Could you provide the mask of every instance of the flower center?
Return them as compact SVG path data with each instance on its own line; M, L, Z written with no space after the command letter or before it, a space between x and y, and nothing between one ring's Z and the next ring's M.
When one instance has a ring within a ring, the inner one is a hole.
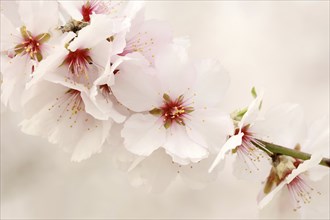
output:
M315 195L321 195L321 193L310 186L307 182L302 175L299 175L293 179L287 186L294 203L294 209L292 210L296 211L302 207L302 205L305 205L311 203L312 197Z
M108 104L111 100L111 97L113 93L112 92L111 88L106 84L102 84L104 85L100 85L99 88L100 91L102 95L105 99Z
M175 99L174 100L170 98L168 94L164 94L163 97L163 105L159 108L155 108L149 112L152 113L150 114L161 116L163 119L164 126L166 129L170 127L174 122L180 125L185 125L184 121L191 112L194 111L193 107L188 106L184 100L184 96L182 95Z
M69 89L65 94L59 97L57 97L55 102L50 106L48 110L51 111L58 111L58 113L53 112L54 115L58 114L57 122L59 122L65 119L73 120L73 124L69 126L72 127L75 123L76 125L78 114L79 112L84 111L84 105L83 101L81 97L81 92L77 90L73 89Z
M88 22L90 22L90 15L94 12L98 14L105 13L109 10L108 9L107 4L101 1L93 0L89 1L89 0L82 6L81 11L81 13L83 17L83 21Z
M68 65L70 73L74 76L77 77L84 75L88 78L87 69L88 69L88 65L91 65L92 64L92 60L90 56L89 55L89 49L77 49L77 50L73 52L71 50L69 53L66 58L65 57L64 63Z
M42 59L41 49L41 45L49 40L50 36L48 33L38 34L40 35L34 36L32 35L30 31L28 31L24 25L20 29L21 35L23 39L23 41L19 44L15 46L14 50L16 55L18 54L27 55L32 59L38 61L39 63Z

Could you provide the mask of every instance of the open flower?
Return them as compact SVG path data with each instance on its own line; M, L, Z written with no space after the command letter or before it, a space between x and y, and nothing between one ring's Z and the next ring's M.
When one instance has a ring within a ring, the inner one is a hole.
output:
M41 62L39 67L36 71L38 74L31 83L32 84L43 78L47 78L50 72L55 72L56 75L61 76L62 81L67 81L73 84L81 84L90 89L94 81L110 66L111 48L111 44L106 38L121 30L113 26L113 21L109 18L103 15L93 15L94 18L90 25L85 27L79 31L79 35L70 42L67 42L63 45L59 45L58 49L50 56L42 62ZM126 26L124 25L119 28L126 28Z
M113 52L121 56L136 52L141 53L153 66L155 57L162 49L173 41L172 31L167 22L155 20L145 20L143 11L142 11L132 20L130 28L112 36L113 46Z
M50 42L54 39L54 30L58 23L58 7L56 2L52 1L35 2L25 1L18 1L18 10L21 22L19 28L15 28L8 18L1 13L1 19L1 69L3 80L1 88L1 100L6 107L9 103L11 109L18 111L21 107L21 97L25 88L26 83L30 81L34 74L39 62L41 61L49 55L51 48Z
M25 106L26 119L21 123L22 131L31 135L37 135L45 137L52 143L58 144L67 151L72 153L71 161L80 161L89 157L93 154L101 151L108 135L113 121L109 120L103 121L95 119L91 114L87 113L87 109L95 115L99 114L98 109L95 107L82 86L70 87L55 83L45 81L41 81L29 89L25 98ZM53 91L51 92L44 92L46 91Z
M307 206L315 200L318 201L320 199L322 190L313 185L320 185L315 182L320 181L324 177L329 174L328 168L320 166L319 163L323 157L329 157L329 129L328 118L323 118L323 119L315 122L311 127L306 139L301 141L302 144L297 143L295 149L313 153L311 159L305 161L295 158L283 155L274 157L271 171L258 198L258 204L259 208L263 208L274 199L277 200L282 198L280 197L290 198L292 205L283 206L283 212L293 212L300 211L304 215L313 212L318 213L319 217L322 212L319 207L315 210ZM282 192L281 197L277 196L278 192ZM289 203L288 199L285 203Z
M216 106L221 100L228 86L229 80L228 76L223 70L217 61L208 60L197 63L189 62L184 48L177 45L171 45L155 58L155 68L147 67L138 71L133 68L122 69L115 76L115 83L112 88L113 93L120 102L133 111L142 113L135 113L127 120L121 133L125 140L124 145L132 153L142 156L149 156L152 152L161 147L171 156L174 162L185 165L191 162L197 162L208 156L210 152L215 151L223 142L232 129L232 123L229 116L221 112Z
M268 154L272 154L264 146L261 140L279 144L283 146L295 146L295 145L301 136L301 128L303 125L303 115L300 107L295 104L284 103L270 108L266 113L264 117L261 117L261 113L262 93L255 97L247 109L237 112L234 118L239 120L234 136L230 137L226 143L221 149L216 159L210 168L210 173L214 167L224 159L227 152L231 151L232 153L237 155L234 165L234 174L239 178L258 180L263 180L268 173L267 167L270 167L270 158ZM289 141L285 138L291 134L291 141Z

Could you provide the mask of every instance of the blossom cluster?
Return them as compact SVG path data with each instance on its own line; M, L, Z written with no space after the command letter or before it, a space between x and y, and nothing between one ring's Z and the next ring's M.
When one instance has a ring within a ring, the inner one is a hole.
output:
M139 1L107 1L89 0L84 1L17 1L18 17L14 20L1 12L1 104L10 110L23 112L25 119L19 124L24 133L46 137L50 143L57 144L72 155L71 160L79 162L101 152L105 146L111 150L110 157L119 168L127 171L133 185L143 187L150 191L163 191L178 175L193 188L200 188L216 179L226 157L235 156L234 173L237 177L263 182L262 190L258 198L258 204L262 209L280 191L285 188L291 195L294 210L299 210L320 192L312 186L311 182L319 180L329 173L328 169L318 165L323 157L329 157L329 124L325 117L310 127L310 132L306 133L302 112L299 106L294 104L281 104L262 114L262 92L252 89L253 100L249 106L229 114L220 107L229 85L229 76L217 59L192 60L187 51L190 43L188 38L174 38L170 27L163 21L144 19L144 3ZM266 148L265 141L312 153L311 159L305 161L294 157L274 154Z

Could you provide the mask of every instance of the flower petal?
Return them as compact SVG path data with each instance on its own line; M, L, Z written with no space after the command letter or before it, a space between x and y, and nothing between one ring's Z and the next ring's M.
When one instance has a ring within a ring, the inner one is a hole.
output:
M196 104L194 105L203 107L207 106L211 107L217 105L223 98L229 86L230 80L229 75L220 64L217 60L205 60L198 62L195 66L198 77L196 81L196 85L194 86L194 90L196 94L194 99Z
M133 170L128 173L130 181L133 186L142 188L149 192L157 193L162 192L166 189L175 178L177 174L174 163L173 165L171 159L162 149L158 149L149 156L139 163Z
M224 159L226 153L231 150L236 148L238 146L242 144L242 138L244 134L241 132L238 134L230 137L221 149L216 158L209 169L209 174L215 168L220 161Z
M48 33L51 28L55 28L58 24L59 12L58 7L58 3L55 1L18 1L18 11L20 15L21 19L26 26L27 30L31 31L35 35L43 33Z
M139 55L142 60L138 59L134 59L125 61L121 64L119 68L119 72L115 76L115 84L111 88L114 94L118 101L130 109L137 112L147 111L151 110L155 107L161 106L162 100L162 95L163 95L160 91L158 79L156 78L152 69L148 67L144 60L144 58ZM132 55L138 55L137 53Z
M86 26L86 27L79 31L79 33L78 37L73 40L70 44L68 48L72 51L74 51L78 49L79 48L92 48L102 41L103 41L114 34L119 32L128 26L124 22L122 27L115 27L114 25L114 21L106 15L100 14L93 14L95 15L91 15L92 19L90 25Z
M294 148L297 144L301 144L301 142L306 136L306 127L304 123L304 117L302 109L299 105L287 103L282 103L284 104L277 105L271 108L266 112L265 116L265 120L256 121L250 129L253 134L260 139L274 143L285 147Z
M196 80L196 72L192 64L188 62L188 56L187 58L186 48L182 46L172 44L165 48L156 56L155 61L155 67L157 72L157 76L162 85L162 92L170 95L170 97L179 97L180 95L187 94L192 97L191 91L194 84Z
M197 109L190 113L191 118L185 122L187 126L187 132L190 138L203 146L207 147L210 151L214 152L218 152L221 146L225 143L228 136L233 134L234 128L232 121L229 115L221 112L220 109L210 108L205 109Z
M81 8L83 4L83 1L68 1L64 0L66 1L58 1L59 3L62 7L74 20L80 21L84 18L83 17L81 13Z
M163 146L168 154L172 156L173 161L178 163L182 165L186 165L192 162L197 162L207 157L209 153L207 149L193 141L188 135L186 131L186 128L181 125L172 124L172 125L167 132L167 139Z
M180 176L187 185L193 189L202 189L212 182L213 182L217 179L219 172L222 168L222 166L217 166L217 172L208 173L208 169L211 165L214 159L215 159L214 155L200 161L200 162L184 166L183 166L179 169L180 173Z
M127 149L131 152L137 155L144 156L148 156L155 150L159 148L164 145L165 139L165 132L163 127L158 121L159 119L149 114L146 115L142 114L134 114L125 122L124 127L121 133L122 137L124 137L124 144Z
M132 26L130 31L126 37L127 43L124 50L122 54L125 55L135 51L140 53L144 55L148 61L153 65L155 57L164 46L172 42L172 32L170 26L166 23L161 21L153 20L149 20L136 25Z
M259 110L263 97L263 93L261 90L258 95L250 104L248 108L246 113L244 115L239 123L239 127L240 129L244 126L249 124L253 124L255 122L259 115L260 109Z

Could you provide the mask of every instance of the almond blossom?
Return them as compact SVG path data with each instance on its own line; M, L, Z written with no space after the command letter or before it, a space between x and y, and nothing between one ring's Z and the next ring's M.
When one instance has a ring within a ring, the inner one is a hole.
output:
M294 211L292 212L300 211L303 216L313 211L316 213L320 211L310 209L306 209L306 206L310 204L315 200L320 200L322 193L319 189L314 187L314 185L320 185L315 182L330 174L327 167L318 166L323 156L324 157L329 157L329 129L328 118L323 118L312 125L308 133L306 138L296 145L295 149L300 151L301 150L307 152L312 152L312 156L309 160L303 161L299 159L283 155L274 157L272 167L269 176L265 182L264 187L258 198L258 204L259 208L263 208L275 198L278 199L275 195L282 191L283 191L281 196L290 198L292 204L285 206L287 210L283 210L283 212ZM287 204L290 201L286 201Z
M232 123L228 115L220 111L216 106L221 100L228 86L229 78L217 61L213 60L207 60L196 64L189 61L184 47L176 45L171 45L155 58L155 68L147 67L142 71L128 68L115 75L115 83L112 88L113 93L120 102L131 110L139 113L133 114L125 123L121 134L124 138L124 145L132 153L142 156L148 156L157 149L162 147L171 156L173 161L185 166L191 162L197 162L208 156L210 152L214 152L225 139L232 129Z
M92 154L101 152L103 146L110 131L113 120L97 120L92 116L99 114L98 110L89 98L88 94L84 91L84 87L78 85L71 87L61 84L44 81L42 81L37 84L33 85L27 92L24 102L26 119L20 124L22 131L28 134L42 136L48 139L50 143L58 144L67 151L72 153L71 161L80 161L89 158ZM45 93L46 90L51 90L51 93ZM87 113L87 109L94 114Z
M268 171L267 167L270 167L270 156L272 153L268 151L260 140L277 143L283 146L294 146L301 136L300 127L303 127L303 115L301 109L298 105L294 104L285 103L274 106L267 111L264 117L262 117L261 108L263 94L261 93L255 97L247 109L235 113L234 119L238 120L237 127L235 131L235 135L229 138L225 145L221 149L216 159L208 171L210 171L225 158L226 153L230 151L237 156L234 165L234 173L238 178L253 179L253 180L264 179ZM291 142L286 140L286 133L291 136Z
M56 2L52 1L35 2L25 1L18 1L18 11L20 18L20 28L15 28L9 19L5 15L1 14L1 69L3 82L1 88L1 100L5 106L9 105L11 109L16 111L21 108L21 99L26 83L30 81L40 61L41 61L49 55L51 48L50 42L57 36L55 29L58 24L58 6Z

